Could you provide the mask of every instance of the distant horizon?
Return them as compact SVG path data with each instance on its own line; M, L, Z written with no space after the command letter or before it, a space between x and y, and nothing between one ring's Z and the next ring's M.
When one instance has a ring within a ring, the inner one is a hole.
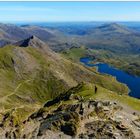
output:
M140 21L32 21L34 22L28 21L30 22L26 21L13 21L9 22L11 21L7 22L4 22L0 21L0 24L12 24L21 23L25 24L36 23L97 23L95 22L99 23L97 22L103 22L116 23L123 23L128 22L131 23L129 22L134 23L140 23Z
M128 22L131 23L129 22L134 23L140 23L140 21L31 21L33 22L29 21L30 22L26 21L13 21L9 22L11 21L7 22L0 21L0 23L5 24L25 24L40 23L94 23L98 22L96 23L101 22L116 23L123 23Z

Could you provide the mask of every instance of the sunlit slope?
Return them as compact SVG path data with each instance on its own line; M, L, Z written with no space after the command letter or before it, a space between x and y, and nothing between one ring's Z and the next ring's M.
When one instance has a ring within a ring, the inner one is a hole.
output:
M0 112L8 111L12 109L16 109L20 108L24 109L27 108L30 113L41 106L48 100L50 100L55 97L80 83L80 82L93 83L114 92L124 94L128 94L128 88L124 85L116 81L113 77L100 74L95 71L87 69L81 65L77 64L65 59L59 55L50 50L48 46L44 43L38 39L32 36L28 43L29 47L7 46L0 49L0 79L1 77L0 84Z

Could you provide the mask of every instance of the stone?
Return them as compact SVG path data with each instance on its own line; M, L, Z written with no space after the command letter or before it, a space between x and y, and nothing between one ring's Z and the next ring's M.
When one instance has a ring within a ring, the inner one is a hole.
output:
M84 133L78 135L80 136L77 136L81 139L88 139L89 138L87 134L82 134Z
M46 112L45 111L42 115L43 119L45 119L47 117L48 113Z
M135 125L136 126L139 128L140 128L140 122L136 121L132 121Z
M103 110L108 112L109 110L110 112L110 108L106 106L105 107L104 105Z
M118 133L113 133L113 138L118 139L120 138L120 134Z
M66 134L72 136L76 135L77 131L77 126L76 128L75 124L71 123L65 123L65 124L61 126L61 131L62 131Z
M110 105L110 101L106 101L104 102L103 103L104 106L109 106Z
M98 101L97 106L98 109L103 107L103 105L100 101L99 103Z
M41 117L38 117L37 120L40 121L44 118Z
M123 119L123 116L118 115L116 118L116 120L120 121L121 120Z
M95 134L93 133L92 133L88 135L88 138L91 139L95 138Z
M116 127L120 130L125 130L129 128L126 127L122 124L118 124Z
M77 95L73 94L71 94L69 98L71 100L76 100L80 101L81 99L81 97Z

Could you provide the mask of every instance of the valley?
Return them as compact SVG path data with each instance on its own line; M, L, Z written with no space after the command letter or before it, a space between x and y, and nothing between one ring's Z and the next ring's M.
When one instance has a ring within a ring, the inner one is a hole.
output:
M140 100L138 84L134 78L133 85L133 89L125 83L114 77L115 75L100 70L100 67L88 67L95 65L95 63L105 63L121 70L126 74L136 75L138 79L140 75L140 45L140 32L134 29L115 23L88 24L89 25L84 24L78 25L71 25L67 26L64 24L58 26L44 25L24 25L0 24L0 79L0 138L140 138ZM136 95L129 96L130 88L132 90L136 89L137 91ZM81 58L88 58L91 59L85 62L85 59L80 62Z

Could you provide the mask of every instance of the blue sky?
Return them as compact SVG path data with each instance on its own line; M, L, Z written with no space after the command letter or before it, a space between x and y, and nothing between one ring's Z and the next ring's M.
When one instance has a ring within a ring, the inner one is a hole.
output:
M0 2L0 22L36 22L65 21L140 21L140 2Z

